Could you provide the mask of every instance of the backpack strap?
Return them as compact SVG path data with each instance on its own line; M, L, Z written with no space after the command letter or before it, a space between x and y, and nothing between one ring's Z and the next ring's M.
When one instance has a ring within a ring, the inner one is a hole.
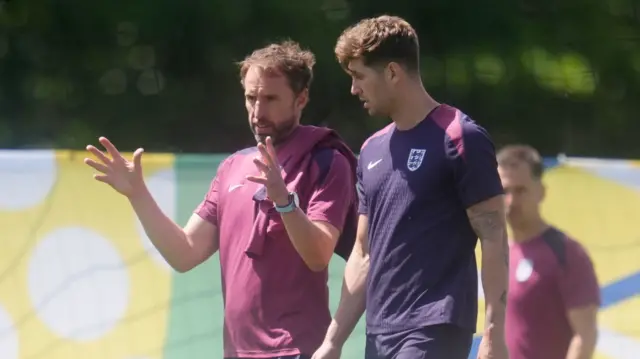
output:
M554 228L551 228L545 232L542 236L543 241L547 244L555 256L557 260L561 267L565 268L567 264L566 243L566 235L559 231Z

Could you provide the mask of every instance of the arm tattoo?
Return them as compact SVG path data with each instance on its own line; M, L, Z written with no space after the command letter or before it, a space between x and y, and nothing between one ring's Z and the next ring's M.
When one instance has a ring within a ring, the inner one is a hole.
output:
M504 258L505 264L508 268L509 267L510 259L509 253L510 253L508 241L506 231L505 229L503 244Z
M507 267L509 264L509 251L504 217L500 210L487 210L471 208L469 212L469 219L472 226L481 241L494 241L499 240L503 242L504 256L504 262Z
M481 209L470 208L469 218L470 222L477 235L483 240L491 241L501 239L504 231L504 220L500 211L494 210L489 211Z
M506 228L505 219L502 211L498 210L489 210L481 208L472 208L468 212L470 223L480 240L484 242L490 242L501 241L504 255L504 264L508 269L509 263L509 249ZM506 306L507 302L507 290L504 290L500 296L499 300L502 305Z

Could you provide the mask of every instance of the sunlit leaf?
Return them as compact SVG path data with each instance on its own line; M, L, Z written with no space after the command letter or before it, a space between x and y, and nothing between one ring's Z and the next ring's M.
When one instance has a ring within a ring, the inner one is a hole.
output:
M586 58L576 53L566 53L561 56L559 60L559 64L565 79L565 90L571 94L592 94L596 88L594 74Z
M475 73L477 78L483 83L491 85L497 85L501 81L502 81L506 73L506 66L500 57L492 54L480 54L475 57L474 61Z

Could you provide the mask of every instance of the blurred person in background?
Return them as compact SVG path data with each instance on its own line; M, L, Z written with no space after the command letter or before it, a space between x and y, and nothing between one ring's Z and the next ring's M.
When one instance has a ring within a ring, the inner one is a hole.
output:
M109 140L101 136L99 140L109 155L90 145L87 149L97 160L87 158L84 162L100 173L93 176L127 197L150 239L170 265L179 272L189 271L219 251L224 299L224 358L308 358L320 345L331 319L328 300L327 267L334 251L346 258L353 246L357 214L355 186L356 157L335 132L325 128L300 125L301 114L308 101L315 60L312 53L303 49L295 42L287 41L256 50L239 64L250 128L259 145L235 153L222 162L207 194L183 229L163 213L145 185L142 169L142 149L135 150L132 161L123 157Z
M359 217L356 244L346 266L341 300L323 344L313 357L319 359L338 358L342 347L366 307L366 359L468 359L476 326L478 285L475 247L480 237L483 257L482 280L486 298L486 329L479 351L479 358L505 359L507 355L504 340L504 321L508 268L508 252L503 193L498 173L494 146L487 132L458 109L435 101L426 91L421 80L418 36L409 23L399 17L381 16L364 20L344 31L337 41L335 53L339 62L352 79L351 93L359 97L370 115L391 117L392 123L369 138L362 146L358 164Z
M548 224L541 216L540 205L545 196L545 188L542 182L543 164L541 157L534 148L524 145L509 145L498 151L499 172L506 195L507 220L512 231L510 257L509 289L506 322L507 344L511 359L587 359L593 356L597 338L597 315L600 302L600 291L594 268L588 254L580 244L558 229Z

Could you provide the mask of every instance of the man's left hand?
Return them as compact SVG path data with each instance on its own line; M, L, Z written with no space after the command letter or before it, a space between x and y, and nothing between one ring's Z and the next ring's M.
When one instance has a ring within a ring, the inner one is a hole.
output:
M493 324L486 328L479 346L477 359L507 359L509 358L507 349L504 340L504 336L497 334Z
M283 178L271 137L267 137L265 143L267 144L258 143L258 149L260 153L260 157L256 157L253 161L260 172L261 176L246 176L247 180L264 185L268 196L273 202L279 206L286 206L289 202L289 192Z

